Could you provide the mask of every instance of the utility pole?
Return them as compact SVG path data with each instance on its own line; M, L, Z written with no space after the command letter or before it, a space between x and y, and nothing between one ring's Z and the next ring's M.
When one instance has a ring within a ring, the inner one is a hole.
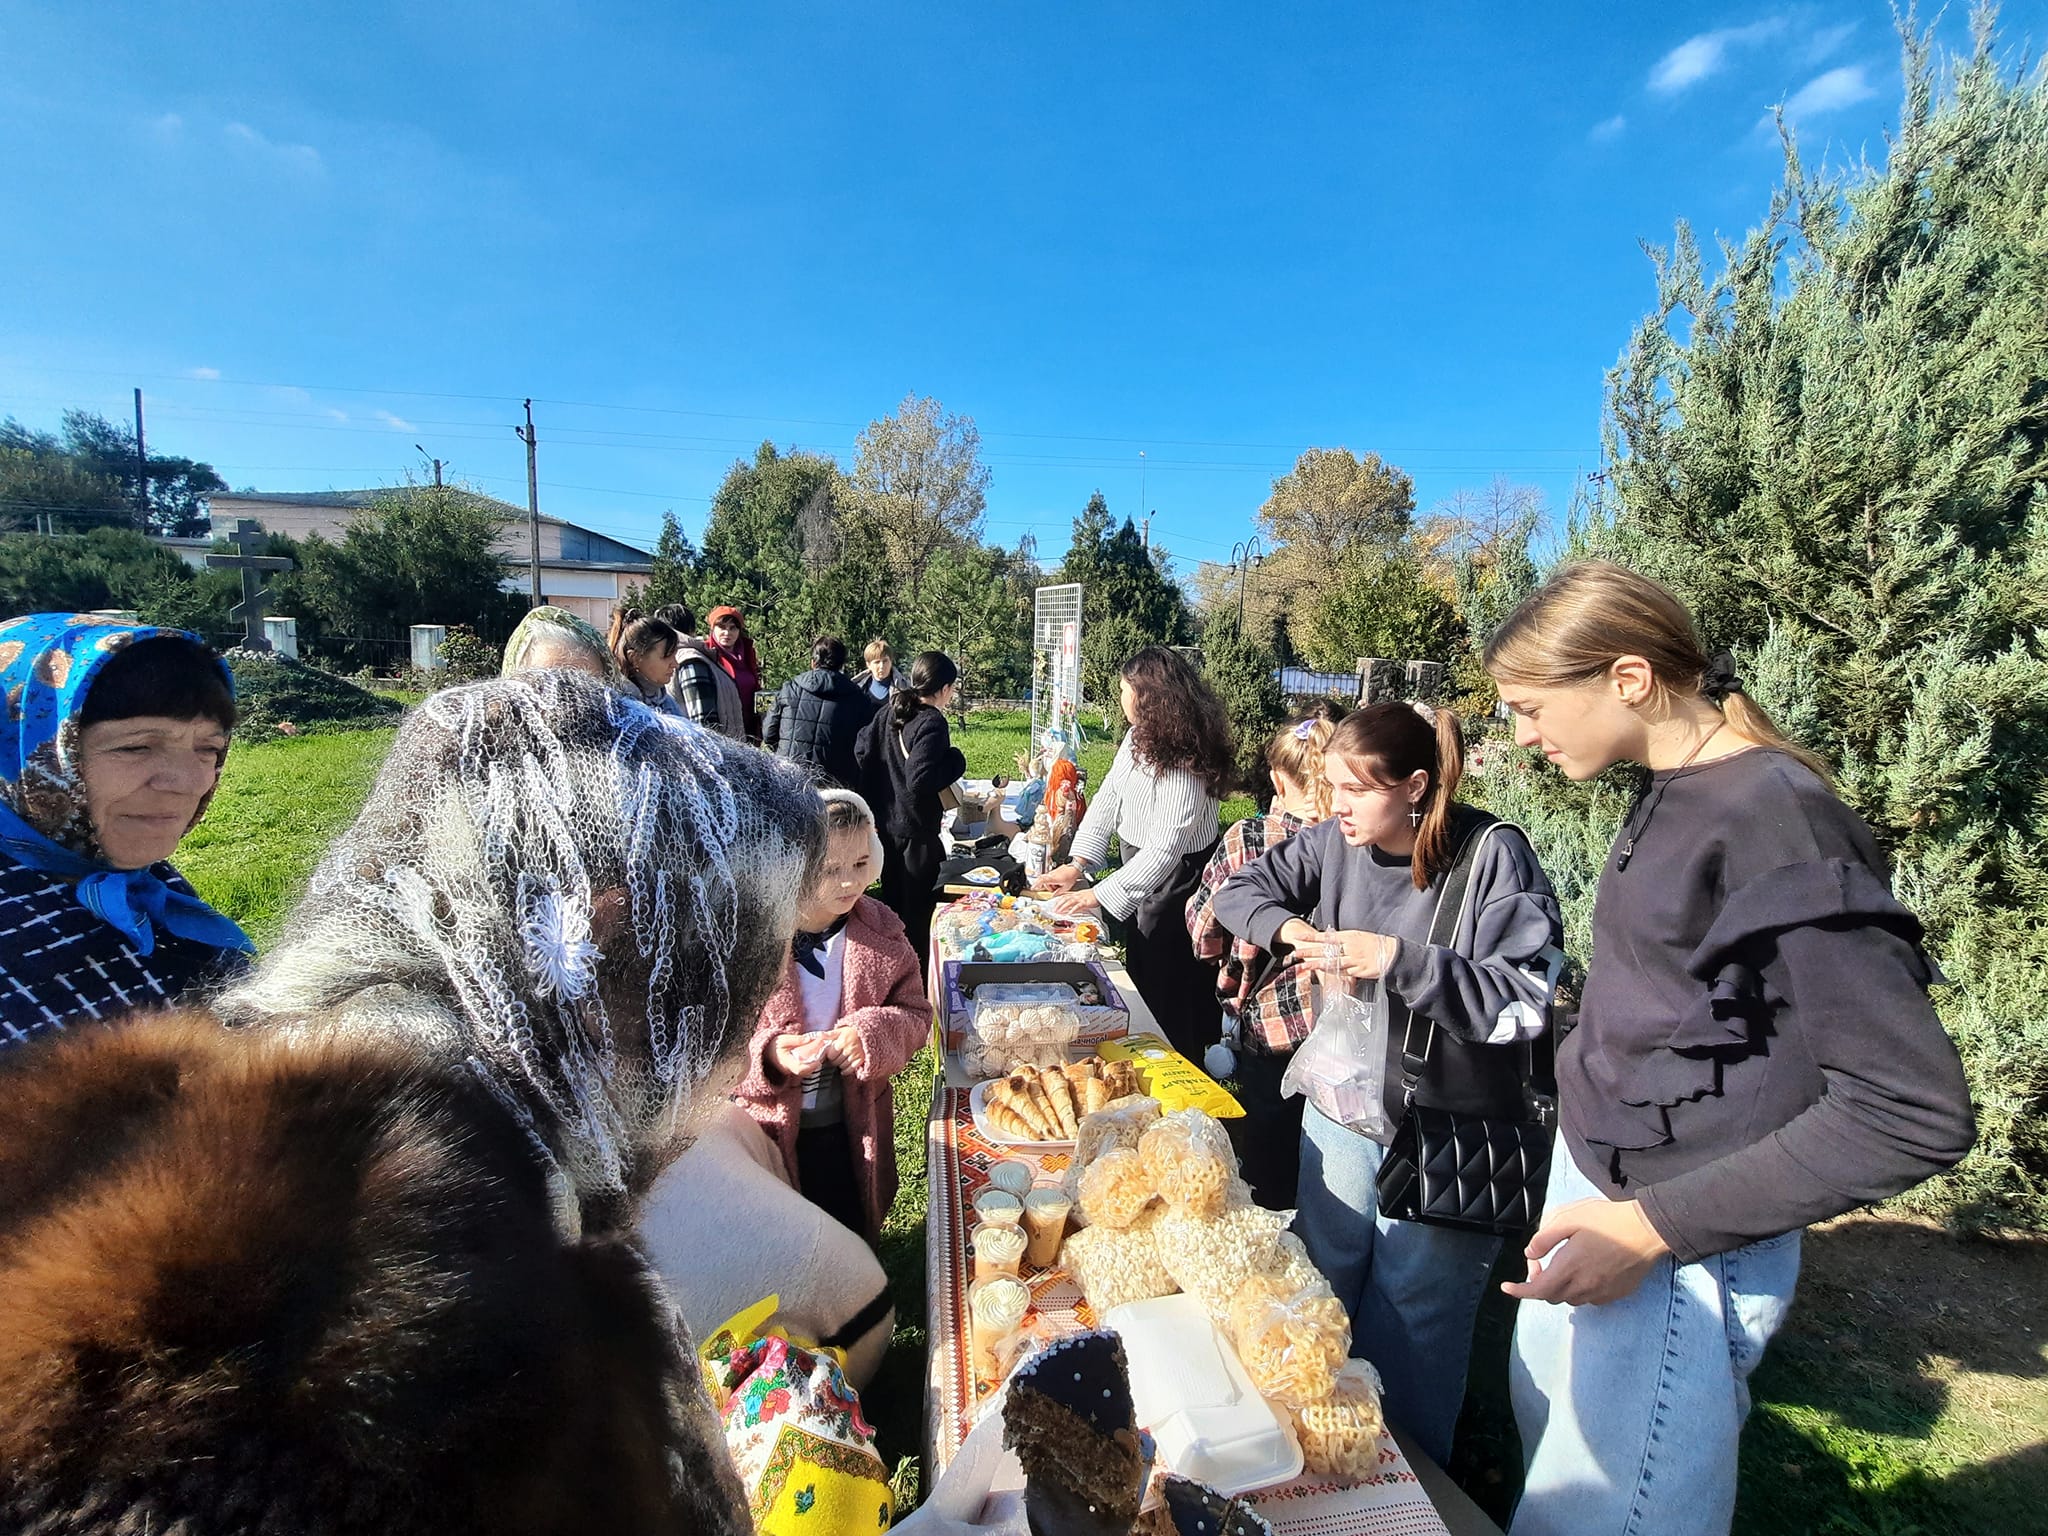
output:
M1142 532L1142 540L1145 551L1149 554L1149 526L1152 517L1148 512L1143 519Z
M134 391L135 431L137 463L137 510L139 526L144 533L148 531L147 464L144 434L143 393L139 386Z
M515 433L520 436L526 447L529 502L531 607L542 606L539 543L539 519L537 489L537 437L533 423L530 397L524 403L526 423L523 429L515 427Z
M429 457L433 468L434 482L435 487L439 489L443 487L443 469L444 461L438 458L430 458L423 446L416 443L416 450L422 453L423 457Z

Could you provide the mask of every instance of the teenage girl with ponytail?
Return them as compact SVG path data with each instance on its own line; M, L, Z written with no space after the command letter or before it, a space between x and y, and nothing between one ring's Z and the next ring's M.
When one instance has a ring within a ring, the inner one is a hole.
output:
M1543 1225L1527 1245L1528 1277L1505 1288L1521 1300L1509 1381L1529 1468L1513 1536L1722 1536L1733 1521L1739 1433L1749 1405L1747 1380L1791 1304L1804 1226L1902 1191L1962 1159L1975 1132L1961 1064L1931 1007L1919 922L1892 897L1884 862L1865 823L1833 794L1821 764L1788 741L1743 689L1727 655L1708 657L1686 608L1663 586L1616 564L1568 565L1518 608L1488 643L1484 663L1517 720L1516 738L1580 782L1625 759L1651 772L1605 863L1594 906L1592 959L1577 1026L1558 1051L1560 1130Z
M677 670L679 637L671 625L630 605L615 606L606 642L627 684L627 692L652 710L678 719L683 714L667 691L667 685Z
M943 651L919 653L910 669L908 688L893 695L861 732L854 746L862 792L874 814L885 847L879 898L902 919L911 944L923 964L927 949L939 868L943 862L941 790L956 782L966 771L965 755L951 743L945 712L957 692L958 667Z
M1327 989L1370 979L1436 1032L1415 1097L1428 1105L1478 1115L1520 1117L1524 1101L1519 1044L1544 1030L1560 952L1561 922L1556 898L1524 836L1455 801L1464 759L1462 734L1452 711L1386 701L1357 710L1336 727L1323 754L1332 815L1283 842L1233 876L1214 898L1214 914L1232 933L1279 957L1321 961ZM1354 1353L1375 1363L1384 1379L1387 1414L1439 1465L1447 1460L1462 1399L1476 1312L1502 1240L1494 1235L1388 1218L1379 1212L1375 1182L1385 1150L1380 1143L1310 1107L1304 1110L1296 1231L1352 1316ZM1461 850L1472 858L1470 886L1450 945L1429 942L1439 896ZM1395 1121L1403 1114L1402 1029L1394 1028L1387 1043L1385 1108Z

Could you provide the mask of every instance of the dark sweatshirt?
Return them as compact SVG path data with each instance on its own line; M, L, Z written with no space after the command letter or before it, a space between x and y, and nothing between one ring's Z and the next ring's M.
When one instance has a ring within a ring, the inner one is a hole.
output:
M886 841L898 847L925 846L937 849L944 812L938 797L941 790L958 780L967 770L964 755L952 745L944 713L930 706L919 707L900 731L896 730L893 703L880 709L862 730L855 745L860 790L868 801Z
M1558 1051L1562 1130L1579 1169L1615 1197L1633 1197L1679 1259L1686 1262L1783 1233L1900 1192L1961 1160L1975 1133L1961 1062L1927 999L1932 970L1920 946L1920 923L1893 898L1868 827L1790 754L1761 748L1695 767L1657 773L1610 852L1595 901L1593 958L1578 1027ZM1632 835L1635 847L1624 869L1616 866Z
M1561 956L1559 905L1525 838L1516 829L1501 827L1479 851L1462 920L1448 947L1428 943L1442 875L1421 891L1414 886L1411 859L1345 843L1336 819L1308 827L1235 873L1212 901L1215 917L1229 932L1267 951L1282 949L1276 936L1286 921L1299 916L1323 930L1357 930L1394 935L1402 941L1384 979L1389 992L1415 1012L1418 1050L1429 1020L1440 1026L1429 1069L1416 1097L1425 1104L1477 1114L1518 1115L1522 1106L1519 1053L1491 1048L1534 1037L1543 1030ZM1389 1040L1386 1097L1390 1113L1399 1118L1401 1040L1397 1029ZM1470 829L1463 812L1457 830Z

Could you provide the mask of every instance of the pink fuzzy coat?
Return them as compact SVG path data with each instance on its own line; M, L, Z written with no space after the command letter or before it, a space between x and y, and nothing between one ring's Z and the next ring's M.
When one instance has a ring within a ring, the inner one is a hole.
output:
M850 913L845 931L840 1024L855 1027L867 1051L866 1077L843 1076L844 1110L850 1150L859 1167L871 1241L877 1238L897 1188L890 1080L930 1038L932 1015L919 964L899 917L872 897L863 896ZM803 1032L805 1025L796 961L789 959L781 985L769 999L749 1041L749 1072L734 1094L776 1142L793 1185L798 1183L797 1144L802 1094L802 1082L783 1073L768 1059L768 1046L779 1034Z

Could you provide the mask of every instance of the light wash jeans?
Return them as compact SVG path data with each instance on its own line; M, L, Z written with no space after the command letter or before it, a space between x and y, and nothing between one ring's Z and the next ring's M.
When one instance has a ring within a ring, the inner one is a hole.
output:
M1633 1296L1603 1306L1582 1306L1524 1301L1519 1306L1510 1371L1511 1397L1528 1464L1525 1489L1510 1530L1518 1536L1727 1536L1735 1507L1738 1438L1751 1403L1746 1382L1790 1308L1800 1263L1801 1235L1797 1231L1684 1265L1669 1257L1657 1262ZM1576 1166L1561 1136L1553 1159L1546 1213L1601 1193Z
M1476 1314L1502 1238L1379 1216L1375 1183L1385 1149L1378 1143L1326 1118L1311 1105L1304 1112L1296 1232L1352 1318L1352 1354L1371 1361L1384 1380L1386 1413L1439 1465L1447 1463L1463 1398Z

